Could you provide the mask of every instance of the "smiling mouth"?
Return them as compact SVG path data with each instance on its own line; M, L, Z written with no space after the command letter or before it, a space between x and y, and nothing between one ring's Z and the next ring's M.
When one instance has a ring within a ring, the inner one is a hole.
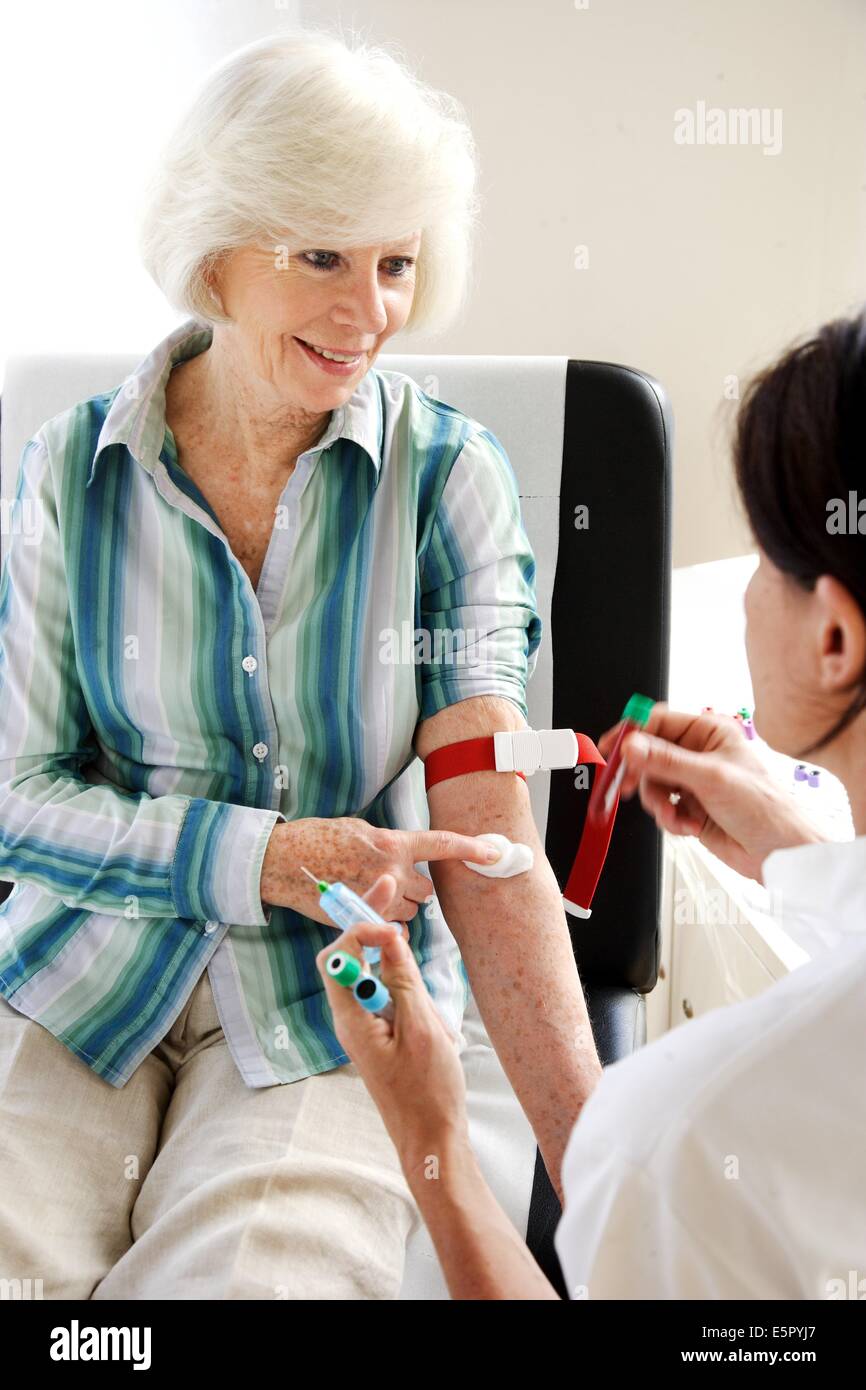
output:
M324 348L320 345L315 345L305 340L296 337L296 341L316 352L320 355L324 353L330 353L342 357L353 359L359 358L369 351L368 349L358 349L352 350L344 348Z

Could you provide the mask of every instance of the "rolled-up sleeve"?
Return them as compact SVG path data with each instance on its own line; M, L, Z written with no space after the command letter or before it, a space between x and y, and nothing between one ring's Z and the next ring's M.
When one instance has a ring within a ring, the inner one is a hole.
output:
M246 925L264 925L271 918L259 895L262 860L275 822L287 819L279 812L175 794L153 796L87 780L81 769L97 755L98 746L79 678L49 449L38 436L24 446L12 516L30 516L36 524L8 535L0 588L0 878L36 884L69 905L107 914L216 920Z
M493 433L482 428L466 440L451 467L437 505L421 569L421 718L427 718L459 700L485 694L507 697L527 717L526 684L534 668L543 627L536 608L535 559L522 521L516 480L504 448Z

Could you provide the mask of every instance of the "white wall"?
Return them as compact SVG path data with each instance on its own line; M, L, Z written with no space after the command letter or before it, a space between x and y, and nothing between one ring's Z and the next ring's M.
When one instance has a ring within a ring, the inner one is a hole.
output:
M147 170L206 70L223 56L255 38L298 20L295 0L277 5L268 0L89 0L7 0L0 8L0 127L3 133L4 209L0 224L0 367L11 352L147 350L178 320L138 262L135 220Z
M725 378L746 375L795 335L866 297L866 2L851 0L591 0L584 10L567 0L444 0L425 5L397 0L302 0L302 17L309 23L341 21L362 28L369 39L397 41L427 80L462 99L480 145L486 212L481 272L470 316L446 343L448 352L554 353L624 362L657 375L672 395L677 423L674 563L685 564L743 552L750 543L735 515L725 439L734 404L724 399ZM765 156L759 146L675 145L673 112L701 101L710 106L782 109L782 153ZM588 246L589 268L573 269L576 245Z

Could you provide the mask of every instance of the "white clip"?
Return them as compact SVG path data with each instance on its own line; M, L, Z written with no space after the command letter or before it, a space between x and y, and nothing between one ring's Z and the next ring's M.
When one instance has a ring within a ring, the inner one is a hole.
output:
M526 729L498 732L493 735L496 770L521 772L529 776L537 770L550 770L562 768L573 768L577 762L579 751L578 741L573 730L565 728L553 730L538 730Z

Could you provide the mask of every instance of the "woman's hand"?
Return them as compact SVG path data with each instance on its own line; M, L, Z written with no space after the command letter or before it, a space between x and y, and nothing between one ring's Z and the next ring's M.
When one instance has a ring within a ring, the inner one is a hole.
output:
M360 818L344 817L340 818L308 818L275 825L263 860L260 888L263 903L290 907L317 921L328 924L330 920L320 907L317 886L302 872L302 865L320 879L341 881L361 895L382 874L388 874L393 881L392 897L380 911L389 920L410 921L433 893L431 879L415 870L414 863L450 859L489 863L499 856L489 843L476 837L442 831L405 831L379 828Z
M465 1080L454 1038L434 1007L404 933L395 926L361 923L352 931L343 933L317 955L317 965L323 977L338 1039L358 1069L382 1115L408 1177L434 1159L441 1163L470 1150L465 1105ZM327 958L337 949L361 958L364 944L381 947L380 975L390 992L395 1012L391 1022L367 1012L355 999L351 989L339 985L324 971ZM363 897L382 916L397 890L393 876L383 874Z
M620 794L626 798L637 790L644 808L653 816L658 826L672 835L694 835L721 860L740 873L760 881L762 861L774 850L824 839L800 813L788 795L775 783L758 755L750 748L736 719L710 713L698 716L669 710L665 703L655 704L645 730L627 734L621 750L626 768ZM598 746L603 756L609 755L620 724L603 734ZM676 805L669 798L672 792L680 794Z

